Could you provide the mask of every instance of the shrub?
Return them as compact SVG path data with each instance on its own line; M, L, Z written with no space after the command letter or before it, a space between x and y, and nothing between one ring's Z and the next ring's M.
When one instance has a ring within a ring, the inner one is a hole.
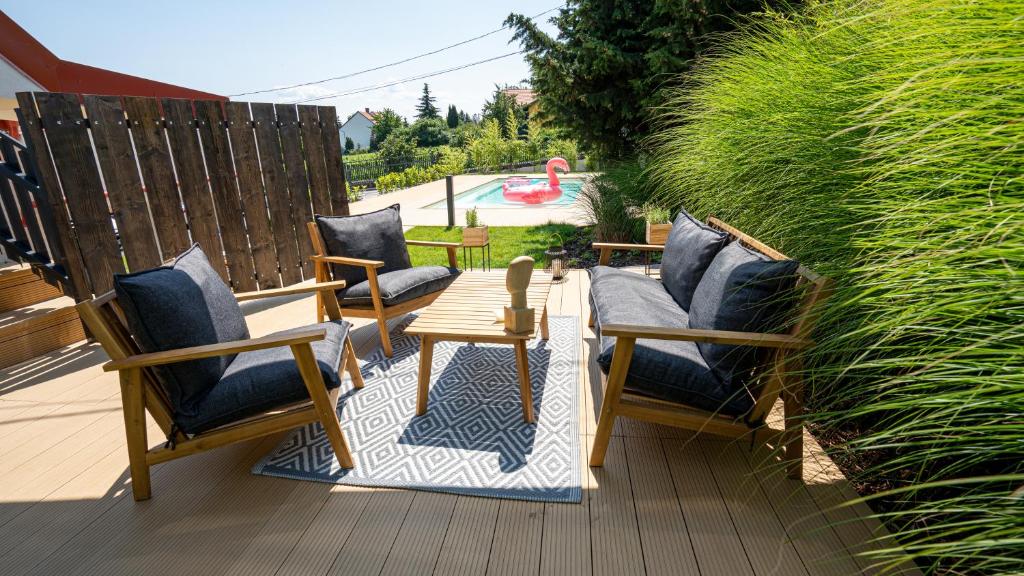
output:
M418 120L411 125L409 129L416 141L417 147L431 147L449 144L449 130L445 121L440 118L424 118Z
M938 0L831 0L809 3L799 16L764 18L721 46L690 78L692 90L677 92L662 110L663 130L650 142L658 149L650 170L666 202L681 204L702 217L711 212L837 280L837 287L819 324L815 346L803 358L812 411L807 417L820 438L852 438L831 450L853 479L876 494L874 502L904 548L927 570L955 574L1009 574L1024 571L1024 518L1020 488L1024 483L1024 306L1021 264L1024 260L1024 160L1024 44L1019 2ZM895 557L895 549L875 557L882 563Z
M612 164L604 173L593 178L584 185L579 194L581 208L585 216L594 227L594 234L599 241L616 242L640 241L643 237L644 225L642 217L642 206L649 202L650 194L641 165L636 160Z
M399 128L394 131L381 144L379 148L379 157L387 164L391 166L400 166L407 165L412 162L416 154L416 142L414 137L406 128Z
M641 213L646 222L652 224L666 224L671 223L672 219L671 212L667 209L648 202L641 209Z
M471 228L482 226L482 223L479 217L478 212L475 206L473 208L467 209L465 215L466 227Z

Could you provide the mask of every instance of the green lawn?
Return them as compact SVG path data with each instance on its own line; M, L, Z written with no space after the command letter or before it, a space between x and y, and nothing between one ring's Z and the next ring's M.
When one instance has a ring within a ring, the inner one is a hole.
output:
M518 256L529 255L536 261L535 268L544 268L544 252L552 242L553 234L559 234L564 242L577 227L567 224L547 224L539 226L509 227L489 227L492 268L506 268L511 260ZM461 242L461 228L417 226L406 232L407 239L457 242ZM410 246L409 251L413 265L447 265L446 251L441 248ZM474 249L474 267L480 268L479 249ZM464 267L461 247L458 251L460 268ZM556 239L554 243L562 243Z

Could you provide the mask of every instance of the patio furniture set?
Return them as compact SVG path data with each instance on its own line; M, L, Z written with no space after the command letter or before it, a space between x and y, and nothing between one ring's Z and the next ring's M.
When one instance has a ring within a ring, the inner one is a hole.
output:
M509 333L494 314L508 299L503 275L459 273L454 255L459 243L406 241L397 205L373 213L351 216L317 216L308 226L314 248L315 283L234 295L197 244L165 266L115 277L113 291L77 305L83 321L111 358L103 369L119 372L134 499L149 499L151 465L319 421L341 468L355 465L336 411L343 373L348 373L356 390L364 386L344 315L376 319L384 355L393 356L386 320L423 309L404 332L421 338L416 414L426 414L434 343L442 340L507 344L514 346L524 421L535 422L525 343L538 332L547 340L549 276L536 275L527 292L528 306L537 311L531 332ZM622 416L733 437L752 435L767 441L765 418L781 394L788 428L783 441L791 475L799 475L801 454L799 352L807 347L817 305L828 294L829 282L753 238L711 217L706 225L682 211L664 246L645 245L645 249L664 251L661 280L601 265L592 270L591 322L598 334L598 365L608 378L590 464L601 467L615 418ZM239 302L297 294L316 294L317 323L252 339ZM411 266L408 245L429 246L446 249L450 266ZM167 443L150 448L145 417L147 411L166 437ZM637 246L594 244L603 253Z

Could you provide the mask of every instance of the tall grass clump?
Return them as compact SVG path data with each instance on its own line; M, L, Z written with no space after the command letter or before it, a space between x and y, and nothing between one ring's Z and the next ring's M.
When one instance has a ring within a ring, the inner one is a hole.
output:
M931 574L1024 574L1024 261L1024 0L825 0L808 3L797 14L769 14L750 22L742 32L723 39L661 111L662 130L651 140L656 154L649 170L665 205L681 204L698 215L714 213L836 280L837 288L821 320L814 347L805 359L810 425L897 537L872 553L880 565L889 565L904 551Z

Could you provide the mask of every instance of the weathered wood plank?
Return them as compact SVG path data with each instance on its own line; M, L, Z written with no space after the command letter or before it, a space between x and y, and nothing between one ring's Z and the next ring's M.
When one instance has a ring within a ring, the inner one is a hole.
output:
M292 204L292 221L298 243L301 270L305 279L313 278L313 266L309 259L314 253L311 240L306 230L307 223L313 220L308 178L305 164L298 118L295 105L276 104L275 107L289 191Z
M171 158L158 99L126 96L123 101L134 143L143 181L163 259L167 260L186 250L190 244L186 222L173 170Z
M194 117L192 101L180 99L162 99L162 104L166 125L166 130L177 175L182 200L185 206L192 241L199 243L214 268L226 282L229 278L217 222L216 212L206 173L197 130L197 121Z
M55 165L79 241L79 245L92 290L98 294L109 291L113 285L113 273L124 272L124 267L89 137L86 125L77 96L73 94L39 92L35 94Z
M323 142L326 169L333 214L338 215L349 215L348 199L345 185L346 181L343 162L343 155L336 108L332 106L319 106L318 111Z
M460 496L457 501L444 538L441 551L437 559L433 572L434 576L469 576L483 574L486 570L497 519L500 501L496 499Z
M90 121L94 145L123 250L130 270L136 271L157 266L161 263L161 256L150 218L149 211L128 133L128 125L118 96L92 96L84 97L85 109Z
M283 161L282 151L273 104L265 103L253 103L251 106L257 145L259 150L260 163L270 215L270 223L283 284L288 285L299 282L302 278L295 229L292 217L291 197ZM305 230L300 228L301 233L305 234Z
M195 101L196 117L204 153L222 241L233 288L237 291L249 291L258 289L243 220L243 207L239 198L230 148L221 108L221 101Z
M241 201L243 207L251 254L255 265L258 286L262 289L281 287L273 235L271 231L251 116L246 102L227 102L225 106L230 137Z
M303 149L309 175L310 189L314 213L329 215L334 213L331 205L321 130L317 107L310 105L298 105L298 111L303 142Z

